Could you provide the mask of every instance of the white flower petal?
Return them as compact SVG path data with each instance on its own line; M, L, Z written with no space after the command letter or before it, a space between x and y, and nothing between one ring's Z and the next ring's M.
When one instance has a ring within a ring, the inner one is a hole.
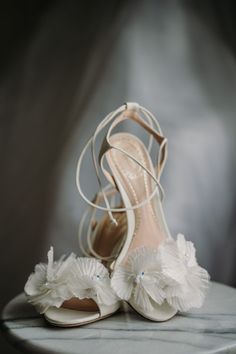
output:
M180 234L177 238L176 245L178 252L178 258L181 263L181 268L185 268L185 271L183 273L184 277L184 281L173 283L167 282L166 295L168 303L176 309L182 311L187 311L191 308L198 308L202 306L205 297L206 289L208 288L209 280L209 275L207 271L199 266L196 259L195 252L196 254L195 248L192 242L185 240L184 236ZM173 272L168 274L173 280L179 280L175 276Z
M161 262L162 273L165 278L174 284L177 282L182 283L184 283L186 269L183 263L179 257L179 253L176 244L173 240L169 240L171 241L164 242L161 244L158 250L160 256Z
M77 280L76 285L74 288L74 291L77 297L82 298L88 298L92 297L100 304L111 305L115 303L118 299L111 287L109 275L108 271L103 264L94 258L78 258L76 261L76 270L73 272Z
M176 243L179 254L181 258L181 259L185 259L189 266L192 266L197 265L196 256L196 251L194 245L191 241L186 241L184 235L180 234L178 234Z
M162 287L160 281L157 277L155 282L155 278L151 281L142 281L142 284L143 288L153 301L154 300L158 305L162 304L165 298L166 297L165 292Z
M110 280L105 281L107 282L102 282L98 281L97 283L98 283L96 287L97 299L98 303L101 304L105 304L109 306L114 304L114 303L118 301L117 296L113 290L110 285Z
M141 285L142 284L137 284L136 288L135 286L133 297L135 302L138 306L144 310L148 311L149 313L152 309L152 305L151 300L148 293L146 291Z
M32 296L38 295L41 291L40 289L43 284L45 283L46 275L46 265L41 263L35 267L35 272L30 275L25 285L24 290L25 291L27 295Z
M126 268L122 266L118 266L114 273L113 274L111 280L111 285L115 292L118 296L119 298L127 301L130 299L133 288L133 285L134 279L131 273L130 272L126 270Z
M41 263L35 266L35 272L30 275L24 289L30 303L34 305L42 314L51 306L60 307L64 301L69 299L73 297L73 293L71 285L73 277L73 273L71 271L72 266L75 261L74 255L71 255L64 260L60 259L58 262L54 262L53 257L53 248L51 247L48 253L48 264L43 264Z
M51 246L49 251L48 252L47 256L48 258L47 275L47 279L49 280L53 278L53 267L54 250L52 246Z
M179 233L177 236L177 238L176 242L178 250L184 255L186 252L186 243L185 236L183 234Z

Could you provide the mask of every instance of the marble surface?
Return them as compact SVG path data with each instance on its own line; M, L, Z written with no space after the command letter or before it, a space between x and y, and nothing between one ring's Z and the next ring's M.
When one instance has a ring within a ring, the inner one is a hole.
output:
M41 316L37 314L32 306L26 303L24 294L20 294L7 304L2 314L2 330L10 342L17 348L26 353L43 353L90 354L94 353L98 354L119 353L126 354L133 353L137 354L162 353L168 354L212 353L236 353L236 289L216 283L211 283L205 304L200 310L195 310L190 313L177 315L172 319L163 323L155 323L144 319L135 313L125 304L121 311L109 318L101 321L78 328L68 329L55 328L47 324Z

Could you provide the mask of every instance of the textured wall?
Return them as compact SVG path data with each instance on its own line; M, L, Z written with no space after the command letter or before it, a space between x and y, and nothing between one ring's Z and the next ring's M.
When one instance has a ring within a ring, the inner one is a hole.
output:
M0 71L1 157L1 271L1 307L13 296L22 290L26 278L35 263L45 257L45 252L51 243L55 246L57 254L77 249L76 235L78 221L84 207L75 189L75 171L78 154L87 138L104 115L127 100L139 102L156 113L169 140L169 159L163 180L167 196L164 207L173 233L181 231L196 243L201 263L208 268L214 279L235 285L235 211L235 112L236 66L231 44L231 28L223 26L227 23L227 11L219 25L219 11L209 11L214 4L208 1L206 7L190 7L186 1L140 1L131 6L129 2L112 1L91 7L83 2L71 1L45 2L33 5L7 7L3 23L3 52ZM95 191L94 179L88 163L84 173Z

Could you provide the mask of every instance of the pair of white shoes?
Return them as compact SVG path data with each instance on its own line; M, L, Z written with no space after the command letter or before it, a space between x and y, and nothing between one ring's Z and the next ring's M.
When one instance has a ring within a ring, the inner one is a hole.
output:
M196 261L194 245L180 233L175 241L171 236L166 223L162 209L163 189L160 183L160 178L167 158L167 142L155 117L145 108L136 103L126 103L106 116L100 123L84 148L78 161L76 181L79 192L90 208L83 216L80 224L79 233L80 248L86 257L77 257L73 254L67 257L63 256L59 261L54 261L53 248L48 251L48 264L38 264L25 285L25 292L29 301L52 324L63 327L78 326L96 321L111 315L119 309L122 300L127 301L136 312L153 321L166 321L178 312L201 307L209 281L209 276L206 270L200 267ZM89 147L90 149L100 190L92 202L84 194L80 185L80 174L82 162ZM127 120L136 123L150 135L147 148L137 136L126 132L112 133L118 125ZM150 158L153 142L157 142L158 148L156 167ZM96 151L97 136L106 128L105 137L98 153ZM105 216L98 222L95 217L96 210L106 211ZM106 177L108 184L102 188L102 176ZM86 232L83 231L87 217L90 217ZM87 243L86 248L82 239L85 234ZM118 204L117 197L121 199L117 207L113 207Z

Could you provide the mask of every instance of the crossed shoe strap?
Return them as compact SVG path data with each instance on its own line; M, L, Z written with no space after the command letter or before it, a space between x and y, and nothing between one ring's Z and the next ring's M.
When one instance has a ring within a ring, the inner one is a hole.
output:
M146 171L148 175L152 178L159 188L161 193L162 198L164 196L164 192L160 183L160 178L166 161L167 153L167 139L165 138L151 127L145 121L141 119L137 113L139 108L132 104L130 108L130 106L119 116L112 122L106 136L105 137L102 144L99 155L99 163L102 170L104 174L107 178L110 183L114 184L114 178L104 167L103 163L105 155L109 150L114 149L119 151L129 158L137 164L144 170ZM122 148L116 146L111 144L110 139L111 134L114 128L119 124L124 121L130 119L142 126L155 139L160 146L159 151L156 168L156 176L149 170L138 160Z
M99 224L96 218L96 213L98 209L95 207L89 206L85 211L82 216L80 220L78 231L78 239L79 247L84 256L89 257L93 256L99 259L106 261L113 260L115 256L113 255L105 257L97 253L93 247L93 243L96 237L98 229ZM111 198L110 199L111 206L115 203L115 199L118 191L108 184L104 188L104 192L107 198ZM93 203L97 205L104 201L103 193L99 192L93 199ZM87 247L85 249L83 240L85 237L85 242ZM86 224L86 232L84 232L85 226L85 222ZM88 222L86 223L86 219Z
M127 103L106 116L103 121L99 124L93 136L89 140L85 146L78 160L76 177L77 187L80 194L85 201L91 206L104 211L107 211L112 222L117 223L112 214L114 212L121 212L136 209L144 205L151 200L159 188L159 190L162 198L164 196L164 192L160 183L160 179L167 157L167 140L163 135L160 127L155 117L145 108L140 106L136 103ZM98 158L100 167L108 180L113 185L115 185L113 176L104 168L103 159L106 153L111 149L117 149L140 166L152 178L156 185L156 187L149 197L140 203L130 207L116 208L111 207L102 186L101 178L95 152L95 146L97 135L111 122L110 128L109 128L101 147ZM137 123L149 133L151 137L149 141L148 149L151 150L153 137L157 141L160 147L157 161L156 176L150 171L139 161L126 151L111 144L110 139L109 140L112 131L117 125L126 119L130 119ZM86 152L89 147L91 147L94 166L100 189L106 205L105 207L98 205L86 197L81 188L80 181L80 170L82 161ZM147 123L138 113L143 113L148 121ZM153 128L154 125L156 129Z

